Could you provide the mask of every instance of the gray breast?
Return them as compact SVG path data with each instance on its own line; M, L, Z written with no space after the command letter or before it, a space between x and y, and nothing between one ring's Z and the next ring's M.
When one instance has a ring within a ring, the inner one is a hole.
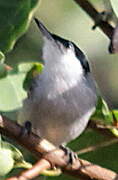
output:
M87 74L89 75L80 80L76 85L72 87L68 87L69 83L66 82L68 81L62 83L62 80L54 82L54 78L51 79L47 81L50 82L50 86L46 86L46 84L45 80L40 77L39 79L38 77L38 82L39 86L35 86L35 87L32 91L30 97L25 100L23 110L20 114L19 119L23 121L31 121L31 122L33 126L33 131L39 135L40 135L47 139L56 145L59 145L63 143L66 143L71 140L80 135L85 128L91 115L95 109L96 101L97 100L96 93L96 87L94 81L91 76L91 74Z

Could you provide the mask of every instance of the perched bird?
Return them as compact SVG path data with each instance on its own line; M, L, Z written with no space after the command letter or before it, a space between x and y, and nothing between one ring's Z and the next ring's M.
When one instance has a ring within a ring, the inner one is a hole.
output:
M44 43L42 53L43 60L45 65L42 73L37 76L33 81L29 90L29 95L24 101L23 107L20 113L19 117L19 121L25 122L30 121L31 122L33 131L37 134L53 143L57 146L65 144L74 139L82 133L86 127L91 115L95 111L96 107L97 100L98 94L96 88L96 84L91 72L87 58L84 54L74 43L56 35L49 32L45 26L37 19L35 17L35 21L39 28L43 36Z

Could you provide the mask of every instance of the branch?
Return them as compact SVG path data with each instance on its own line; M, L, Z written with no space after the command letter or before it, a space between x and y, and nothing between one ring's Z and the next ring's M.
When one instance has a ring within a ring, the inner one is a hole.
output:
M113 137L117 138L118 137L114 136L114 134L110 131L109 130L106 125L105 127L104 125L104 128L101 128L100 124L99 126L97 122L92 119L92 120L89 121L88 126L90 128L96 131L101 134L110 138L115 138ZM114 126L114 128L115 128L115 127Z
M32 168L26 171L22 172L19 176L8 179L6 180L28 180L34 177L42 172L42 170L51 168L53 166L57 166L62 168L63 172L82 179L82 180L86 180L92 178L92 179L103 180L118 180L118 175L114 172L110 170L101 167L97 165L91 163L85 160L79 159L75 160L71 167L67 167L67 158L64 152L60 149L56 147L52 144L46 140L39 137L33 133L29 135L19 136L20 133L22 128L21 126L9 120L5 117L1 117L0 120L0 132L1 134L13 139L14 140L19 144L25 147L26 148L35 155L39 160L39 156L41 159Z
M113 139L109 139L109 142L107 138L107 140L100 143L96 145L90 146L82 149L75 153L79 154L78 155L90 152L98 150L98 149L112 145L116 143L118 143L118 138L111 138Z
M98 19L100 16L100 14L93 6L88 0L74 0L86 13L90 16L95 23L96 24ZM100 23L98 25L101 30L107 35L110 40L111 40L113 33L114 29L108 22L104 21L101 19Z

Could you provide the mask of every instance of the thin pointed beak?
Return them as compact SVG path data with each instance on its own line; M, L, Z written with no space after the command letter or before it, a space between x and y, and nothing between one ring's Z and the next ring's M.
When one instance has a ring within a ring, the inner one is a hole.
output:
M40 30L44 37L45 37L50 40L54 40L51 34L43 24L36 18L34 18L35 21Z

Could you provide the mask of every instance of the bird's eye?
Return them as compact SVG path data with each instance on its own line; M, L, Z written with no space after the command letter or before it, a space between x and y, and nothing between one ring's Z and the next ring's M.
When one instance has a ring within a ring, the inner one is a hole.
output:
M68 43L68 48L72 50L74 49L73 43L71 42Z
M69 49L73 49L73 44L70 42L69 41L68 47Z

